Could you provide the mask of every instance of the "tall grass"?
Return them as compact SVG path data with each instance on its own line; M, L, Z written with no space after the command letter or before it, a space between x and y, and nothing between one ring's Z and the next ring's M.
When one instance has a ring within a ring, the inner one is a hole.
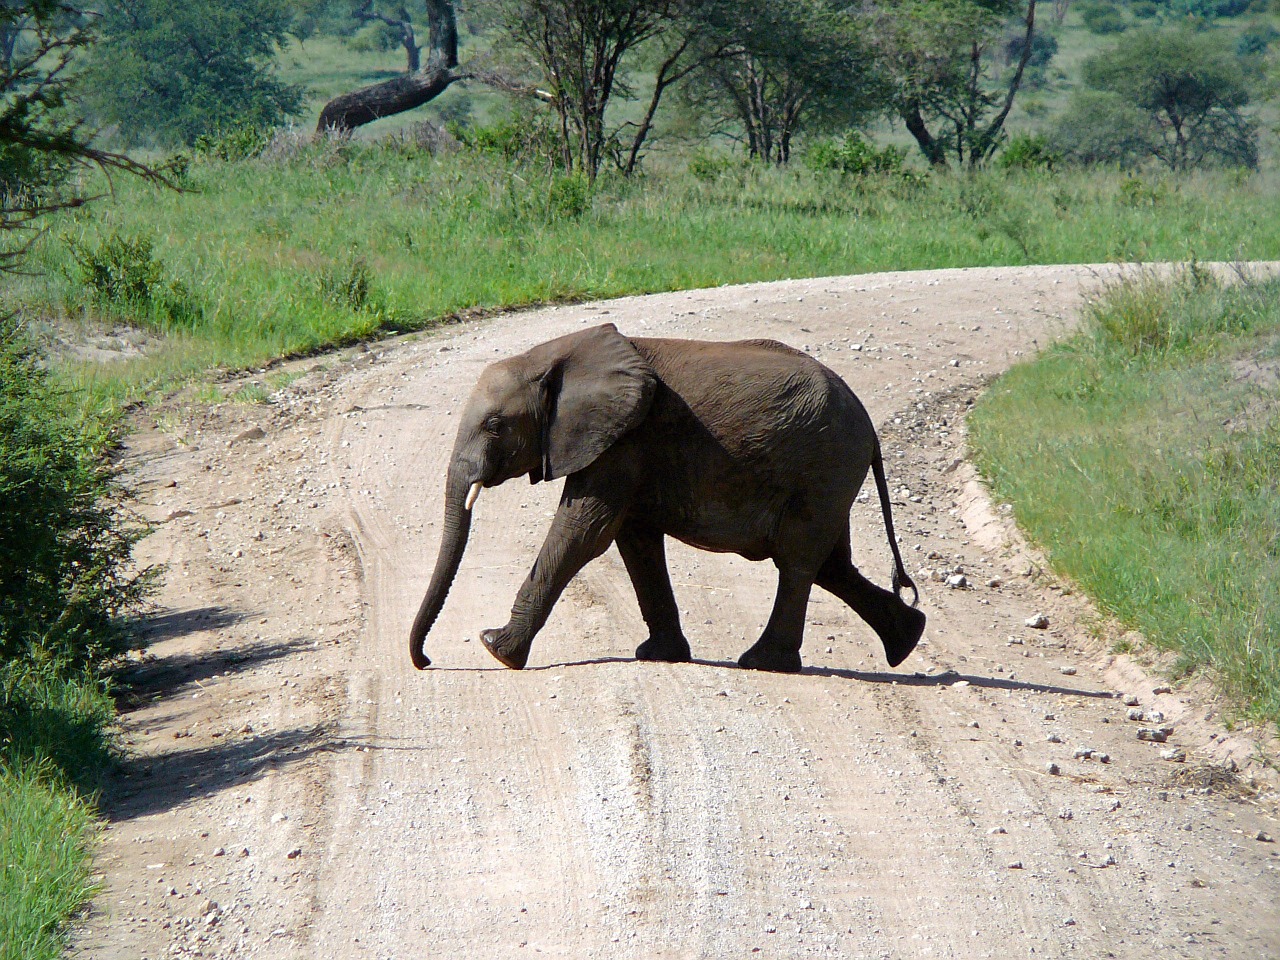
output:
M1181 673L1207 667L1252 714L1280 722L1280 347L1280 280L1224 283L1193 267L1171 281L1148 275L1116 283L1087 309L1081 334L1003 376L975 408L970 431L980 465L1000 498L1013 503L1017 519L1048 552L1054 566L1080 583L1106 612L1142 632L1157 645L1176 652Z
M787 170L731 163L679 166L629 181L605 177L591 189L556 170L471 150L432 156L409 139L373 144L284 138L257 160L233 163L203 157L190 165L183 194L121 181L112 198L55 221L35 252L42 276L14 285L10 298L29 315L120 319L161 332L167 345L142 368L124 372L125 382L222 365L245 366L387 331L421 328L463 311L773 279L899 269L1110 260L1264 257L1280 248L1280 193L1265 175L1242 179L1219 173L1150 181L1101 172L855 177L793 165ZM130 252L150 258L127 275L151 283L146 295L113 296L97 261ZM351 296L334 295L352 278Z

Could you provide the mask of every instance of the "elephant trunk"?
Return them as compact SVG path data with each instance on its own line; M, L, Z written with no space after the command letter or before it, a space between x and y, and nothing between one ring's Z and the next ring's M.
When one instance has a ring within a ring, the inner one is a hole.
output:
M415 668L420 670L430 665L430 661L423 651L425 638L440 613L460 564L467 543L471 519L471 508L480 487L479 482L470 482L462 476L462 470L451 470L446 489L444 521L438 555L433 575L410 631L410 656Z

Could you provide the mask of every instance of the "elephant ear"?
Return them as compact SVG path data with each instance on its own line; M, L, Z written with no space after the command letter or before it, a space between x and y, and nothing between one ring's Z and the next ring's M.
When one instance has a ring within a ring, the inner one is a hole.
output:
M607 324L554 340L531 351L531 360L546 362L545 372L541 377L543 393L542 424L542 479L549 481L584 469L627 432L636 427L648 413L657 381L654 371L630 342L611 324Z

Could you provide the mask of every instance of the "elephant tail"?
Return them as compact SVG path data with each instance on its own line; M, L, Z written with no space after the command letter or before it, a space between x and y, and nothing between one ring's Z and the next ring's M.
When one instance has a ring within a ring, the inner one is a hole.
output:
M891 504L881 451L878 443L871 465L878 492L888 538L895 566L892 576L892 584L895 594L901 596L903 588L910 588L913 593L912 607L916 606L919 600L918 589L906 571L899 549L893 525Z

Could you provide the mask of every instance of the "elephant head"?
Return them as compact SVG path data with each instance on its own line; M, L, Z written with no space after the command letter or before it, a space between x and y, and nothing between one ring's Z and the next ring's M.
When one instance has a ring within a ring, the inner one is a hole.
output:
M431 663L423 651L423 642L441 610L466 548L473 505L481 490L527 474L532 483L556 479L585 469L620 437L640 423L648 412L657 380L647 362L611 323L546 342L519 356L495 363L483 371L462 415L447 474L443 529L434 573L410 631L410 652L413 665L420 670Z

